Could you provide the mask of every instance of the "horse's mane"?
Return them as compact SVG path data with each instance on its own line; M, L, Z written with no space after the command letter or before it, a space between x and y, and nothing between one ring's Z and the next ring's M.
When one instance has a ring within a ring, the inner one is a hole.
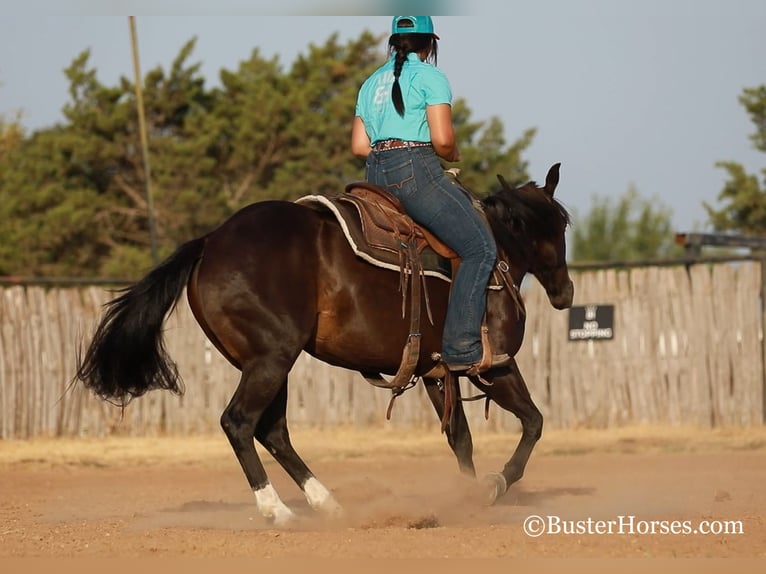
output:
M511 187L503 182L503 188L481 201L488 219L496 219L504 227L506 232L516 235L520 233L529 238L549 236L553 230L557 231L571 223L570 215L566 208L553 197L549 195L532 180L519 187Z
M510 255L520 249L525 255L534 240L549 238L561 233L572 221L566 208L534 181L530 181L519 187L511 187L500 177L502 186L500 190L480 201L497 240Z

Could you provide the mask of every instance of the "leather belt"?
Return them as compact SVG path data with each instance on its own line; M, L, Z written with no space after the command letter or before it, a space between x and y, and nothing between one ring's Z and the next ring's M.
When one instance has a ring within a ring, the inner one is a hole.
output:
M429 142L411 141L405 141L397 139L388 139L379 141L372 146L372 150L377 151L384 151L396 149L418 147L430 147L433 145Z

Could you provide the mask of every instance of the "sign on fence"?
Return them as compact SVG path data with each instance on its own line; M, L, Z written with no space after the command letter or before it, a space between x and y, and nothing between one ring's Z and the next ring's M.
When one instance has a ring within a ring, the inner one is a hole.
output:
M614 327L614 305L587 305L585 306L574 306L569 309L569 324L568 339L571 341L590 340L609 340L613 339Z

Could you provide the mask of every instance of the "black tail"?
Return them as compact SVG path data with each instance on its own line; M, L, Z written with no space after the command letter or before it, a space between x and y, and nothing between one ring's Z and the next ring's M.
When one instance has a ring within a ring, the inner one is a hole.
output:
M121 295L105 305L106 310L88 348L79 364L75 378L100 397L124 406L132 399L154 389L165 389L180 394L184 391L175 364L166 353L161 330L166 317L174 308L188 281L195 264L201 257L205 240L204 236L180 246L175 253L132 286L121 291Z

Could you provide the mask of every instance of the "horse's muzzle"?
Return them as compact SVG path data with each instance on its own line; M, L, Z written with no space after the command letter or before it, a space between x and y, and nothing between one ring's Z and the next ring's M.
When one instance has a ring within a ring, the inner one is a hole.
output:
M574 291L574 287L573 283L570 279L561 289L555 292L549 291L547 293L550 303L556 309L560 310L569 308L573 305Z

